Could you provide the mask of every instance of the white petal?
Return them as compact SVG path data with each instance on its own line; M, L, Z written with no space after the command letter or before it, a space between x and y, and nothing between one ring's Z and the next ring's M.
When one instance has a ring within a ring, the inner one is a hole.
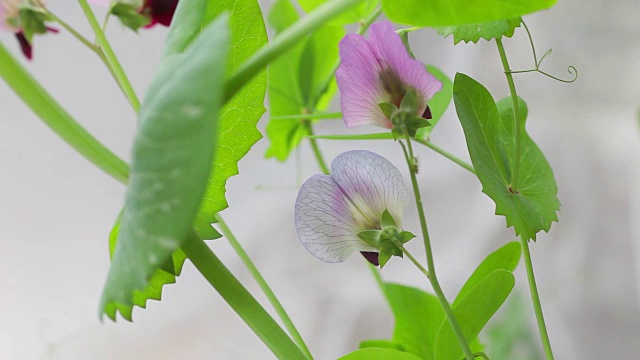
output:
M352 205L348 203L345 195L331 176L323 175L315 175L309 179L302 185L297 198L295 208L295 222L298 238L311 254L320 259L327 262L341 262L345 260L353 253L359 251L378 251L367 245L357 237L357 233L363 230L358 228L356 220L352 214Z
M379 226L381 216L386 208L400 227L404 211L409 201L409 192L398 169L386 159L372 152L363 150L356 150L343 153L334 159L331 165L331 176L339 186L349 200L357 209L354 213L360 228L371 229Z

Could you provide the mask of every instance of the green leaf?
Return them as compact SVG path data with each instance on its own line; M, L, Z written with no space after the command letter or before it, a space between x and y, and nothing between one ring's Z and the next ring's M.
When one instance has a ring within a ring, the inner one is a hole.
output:
M373 340L367 340L360 342L359 347L360 349L369 348L386 348L398 350L403 351L403 350L402 346L398 344L391 340L381 339L377 339Z
M525 297L521 293L516 291L510 297L505 304L500 316L492 320L488 327L483 332L487 339L487 346L492 358L501 359L536 360L544 358L537 341L537 336L534 330L530 327L529 311Z
M132 321L133 306L137 306L142 308L146 308L146 304L149 299L154 300L161 300L163 285L172 284L176 282L176 277L180 275L186 256L182 250L179 249L174 251L170 259L170 263L173 268L166 271L160 268L155 271L149 280L147 285L144 289L133 291L132 304L128 304L113 302L108 304L105 308L105 312L111 319L115 319L117 311L127 320ZM120 225L120 218L119 216L109 236L109 245L110 257L113 258L116 246Z
M269 92L270 116L279 116L296 115L323 110L327 108L337 88L335 80L331 82L325 94L318 99L316 97L324 85L327 78L331 75L338 60L338 44L345 34L340 26L324 25L317 30L309 37L291 49L284 55L270 64L269 69ZM296 148L308 132L302 117L286 120L271 120L267 125L266 131L270 144L265 155L283 161L287 159L292 150ZM292 3L288 0L278 0L274 5L268 17L268 21L278 35L300 18Z
M393 342L397 343L406 351L428 360L433 359L437 335L444 320L445 316L439 301L435 296L427 293L419 289L398 284L384 283L384 292L389 302L396 322L392 338Z
M375 348L371 347L368 348L357 350L351 353L341 357L337 360L420 360L421 358L413 354L394 349L386 348Z
M505 270L513 272L519 263L521 255L521 246L519 242L510 242L488 255L474 271L470 277L463 286L452 305L454 307L474 288L485 279L485 278L496 270Z
M430 125L427 126L418 130L416 137L422 139L429 139L431 132L443 115L451 102L453 95L453 83L446 74L436 67L431 65L427 65L427 70L435 77L442 82L443 85L441 90L435 94L433 98L429 101L428 105L431 111L432 117L429 121Z
M500 38L503 36L508 37L512 37L516 28L520 26L522 19L520 17L516 18L499 20L478 24L472 24L455 26L441 27L436 29L438 33L445 36L453 35L454 44L460 43L460 41L477 43L482 38L488 41Z
M476 24L519 17L526 14L549 8L555 4L557 0L478 0L474 1L460 0L383 0L383 9L388 18L395 22L417 26L439 27L457 25Z
M338 25L351 24L359 22L368 18L375 12L376 8L380 2L380 0L361 0L359 4L342 13L341 15L330 21L330 23ZM298 2L305 12L310 12L327 1L328 0L298 0Z
M115 303L133 306L133 295L135 291L143 291L157 270L169 260L189 233L206 187L216 142L217 120L223 94L224 69L229 43L228 18L224 15L208 26L185 47L184 51L163 56L139 114L139 129L134 142L130 177L120 229L112 263L101 300L101 311L104 312Z
M138 12L139 7L135 5L121 2L117 2L110 8L110 13L119 18L123 25L135 31L139 30L140 28L149 24L151 19L143 15Z
M467 294L457 305L453 307L453 311L458 321L464 336L469 341L477 337L483 328L508 297L515 284L515 278L511 272L504 270L495 270ZM461 360L464 356L456 336L448 322L443 322L437 337L435 355L435 360Z
M502 100L496 105L489 92L480 84L468 76L457 73L454 84L454 100L458 117L463 127L471 159L484 191L496 204L496 215L505 215L508 227L514 226L516 235L535 240L537 233L542 230L549 231L552 221L557 221L557 212L561 206L557 196L557 187L551 167L540 150L527 134L523 127L521 137L522 146L518 184L518 193L511 193L510 187L515 148L514 141L512 101L508 99ZM519 99L521 112L520 120L524 126L527 110L523 100Z
M266 72L264 71L255 77L234 96L223 108L219 119L218 136L214 160L211 164L211 173L201 206L196 217L194 228L203 239L214 239L220 236L211 225L215 220L215 214L227 208L228 204L225 196L227 179L239 173L237 163L248 153L251 148L262 136L256 126L265 111L264 105L267 83ZM223 13L228 13L230 17L231 38L230 42L229 57L225 71L226 79L236 72L238 68L260 48L268 42L261 10L257 0L218 0L208 2L209 6L206 13L206 19L211 19Z

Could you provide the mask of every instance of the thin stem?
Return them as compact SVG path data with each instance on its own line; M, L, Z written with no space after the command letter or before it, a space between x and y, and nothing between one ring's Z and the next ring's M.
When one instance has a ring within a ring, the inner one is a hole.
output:
M312 138L308 138L317 162L323 173L329 175L329 170L318 145L316 139ZM313 137L313 128L311 124L310 120L304 120L304 124L306 128L309 135Z
M285 359L306 360L307 358L276 322L224 265L205 243L193 233L186 239L181 248L198 270L205 278L253 331L270 349L278 359Z
M103 50L107 60L111 67L114 75L128 100L137 114L140 108L140 102L128 78L110 45L101 27L86 0L77 0L80 5L96 36L98 46Z
M323 113L319 112L319 113L293 115L271 116L271 120L287 120L308 119L338 119L342 118L342 112L328 113Z
M263 292L286 327L289 333L298 346L305 354L308 359L314 359L306 344L282 305L257 268L221 216L217 213L216 217L222 233L227 239L234 250Z
M91 42L83 36L77 31L67 23L49 10L41 5L43 10L55 21L59 24L65 29L73 36L85 46L96 54L106 66L113 78L121 89L123 89L115 73L113 68L107 59L102 49Z
M265 67L269 63L279 56L283 54L297 42L331 19L337 16L358 3L361 0L330 0L319 7L302 19L290 26L277 36L267 45L258 50L253 56L244 63L232 77L225 82L225 91L223 100L225 104L230 99L246 84L256 75L262 71Z
M432 142L427 140L421 139L415 139L415 141L421 144L426 146L431 149L465 169L471 173L475 174L475 168L470 164L443 149Z
M408 144L407 149L400 141L409 170L417 208L421 225L427 260L428 277L435 293L439 300L447 318L467 359L468 360L474 360L474 356L460 327L451 307L444 294L437 278L433 256L428 231L426 219L416 175L415 160L411 145L411 138L405 129L404 131L406 140Z
M510 191L517 194L520 167L522 134L521 123L519 119L519 112L518 99L514 81L509 66L504 47L500 38L496 38L495 40L499 52L506 78L508 83L513 104L514 116L514 137L515 145L514 164L512 168L510 190Z
M79 153L106 173L123 184L127 182L129 170L127 163L121 159L94 137L66 112L62 107L24 68L0 43L0 77L4 79L10 87L34 113L62 139Z
M535 278L528 242L524 237L520 237L521 242L529 286L530 291L536 317L538 327L541 339L547 360L552 360L554 359L542 309Z
M403 254L407 256L414 265L428 278L430 278L430 276L428 270L424 268L406 248L397 240L393 240L394 244L401 250Z

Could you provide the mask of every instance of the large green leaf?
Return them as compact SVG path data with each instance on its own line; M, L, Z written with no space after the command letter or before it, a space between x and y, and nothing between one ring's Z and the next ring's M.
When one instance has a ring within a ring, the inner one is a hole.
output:
M237 163L248 153L251 148L262 136L256 126L265 111L264 102L267 86L266 73L264 70L243 87L225 106L220 113L217 142L214 160L211 165L211 173L201 206L195 219L194 228L203 239L214 239L220 236L211 225L215 220L215 214L228 207L225 185L229 177L239 174ZM217 0L208 2L206 17L207 21L223 13L228 13L230 17L231 38L230 42L229 57L225 72L227 78L236 72L238 68L260 48L267 43L266 31L261 10L257 0Z
M427 26L434 27L483 23L487 22L514 18L537 11L549 8L555 4L557 0L477 0L473 1L463 0L383 0L383 10L388 17L395 22L417 26Z
M496 270L505 270L513 272L519 263L521 255L521 246L519 242L510 242L488 255L474 271L470 277L465 283L451 306L456 306L461 300L489 275Z
M548 231L553 221L557 221L557 212L561 206L557 196L557 187L551 167L540 150L527 134L524 128L527 111L526 104L519 98L520 120L522 124L520 167L517 192L510 191L511 173L515 156L515 146L512 102L509 98L501 101L496 105L490 93L480 84L466 75L457 73L454 83L454 100L458 117L463 127L471 159L479 179L483 186L483 190L496 204L496 214L506 216L507 227L514 226L516 235L535 240L537 233L542 230Z
M384 291L392 310L396 322L392 338L394 342L398 344L406 351L414 354L423 359L433 359L437 335L445 318L444 312L437 297L427 293L419 289L397 284L385 283L384 287Z
M192 224L206 187L216 142L217 120L223 94L224 71L229 43L228 16L222 16L197 34L181 51L165 53L150 87L139 115L139 128L134 142L129 184L126 195L121 225L111 267L101 301L101 308L103 312L117 304L132 305L134 291L144 291L150 280L159 268L166 268L167 263L191 230ZM110 311L108 315L115 315L115 311Z
M453 306L453 311L461 328L463 334L468 341L475 339L486 324L505 301L513 288L515 284L515 278L511 272L504 270L495 270L474 288L455 306ZM456 336L448 322L443 322L437 337L435 351L435 360L459 360L464 357L463 352L459 344Z
M404 352L398 350L386 348L367 348L363 349L357 350L351 353L341 357L337 360L420 360L421 358L417 356L410 353Z
M503 36L508 37L512 37L516 28L520 26L522 19L519 17L511 19L499 20L484 23L442 27L436 29L438 33L445 36L453 35L454 44L460 43L460 41L477 43L482 38L488 41L500 38Z
M431 132L443 115L451 102L453 95L453 86L452 82L446 74L436 67L431 65L427 65L427 70L435 77L442 82L442 89L434 95L434 96L428 103L433 118L429 120L430 125L426 127L422 128L417 131L416 138L429 139Z
M317 95L325 85L326 79L331 76L338 58L338 44L345 34L341 26L324 25L282 57L271 63L269 67L269 90L270 116L276 116L297 115L326 109L337 88L335 80L331 82L325 94L316 100ZM281 161L286 160L293 149L297 147L302 139L307 133L307 127L302 123L303 116L297 119L278 120L274 119L268 123L266 131L271 145L267 150L266 157L274 157ZM276 32L280 33L298 20L299 16L294 6L289 0L278 0L274 5L267 19Z
M242 158L260 137L255 125L264 111L263 101L266 90L266 78L264 74L258 76L238 93L221 111L218 126L218 134L212 169L204 199L196 216L195 225L198 229L199 235L210 239L220 237L210 225L216 213L227 206L224 196L224 184L229 177L237 173L237 161ZM230 15L231 37L231 47L225 71L228 76L248 57L267 41L264 26L254 26L247 30L247 24L262 23L262 16L257 2L253 0L219 1L214 3L206 0L200 1L182 1L176 13L166 42L162 61L157 72L166 72L171 77L173 62L173 55L181 52L216 14L226 11ZM185 254L179 249L172 253L173 271L166 271L159 268L151 276L146 287L135 291L131 302L113 302L106 307L105 311L109 317L114 318L117 309L125 319L131 320L134 305L144 308L148 299L160 300L163 285L174 283L186 259ZM115 246L118 230L116 226L110 237L110 246ZM151 97L156 89L154 82L148 90L147 97Z

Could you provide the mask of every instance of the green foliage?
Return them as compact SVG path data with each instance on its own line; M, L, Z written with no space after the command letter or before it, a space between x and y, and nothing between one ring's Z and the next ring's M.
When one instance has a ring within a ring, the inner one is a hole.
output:
M359 22L367 18L373 14L380 2L380 0L361 0L357 6L355 6L344 12L333 20L330 22L337 25L350 24ZM298 2L304 11L310 12L327 1L328 0L298 0Z
M116 303L128 306L133 304L133 294L148 287L149 281L160 267L166 268L167 263L191 230L193 220L201 201L209 176L211 162L216 143L217 120L223 93L223 75L229 43L228 18L224 15L208 26L184 47L184 51L175 53L165 53L156 72L139 115L139 129L134 142L130 178L116 247L101 302L101 308L104 313ZM107 315L116 315L114 310Z
M117 2L110 8L110 13L119 18L123 25L135 31L144 26L148 25L150 22L149 18L139 13L138 10L139 6L127 3Z
M378 348L370 347L368 348L360 349L339 358L338 360L408 360L420 360L421 358L417 356L410 353L400 351L395 349L387 348Z
M211 227L215 214L228 206L224 197L224 184L230 176L237 174L237 161L242 158L260 137L255 125L264 111L262 103L266 90L266 78L264 74L258 76L222 109L218 123L218 135L213 159L213 163L204 199L196 216L194 225L200 236L211 239L219 237L216 231ZM230 16L231 34L229 56L236 63L227 62L225 73L231 73L266 41L266 35L264 27L255 26L256 19L262 19L259 7L255 0L238 0L232 1L210 3L206 10L196 2L185 2L180 5L183 9L177 11L165 46L164 59L170 62L174 54L179 54L200 30L201 24L206 24L217 14L227 10ZM117 308L126 319L131 320L133 305L145 308L147 299L160 300L163 285L174 283L186 258L185 254L178 248L171 256L174 269L157 269L151 276L145 288L134 291L132 302L111 302L104 311L113 319ZM161 63L158 72L167 70L167 76L171 76L172 68ZM150 88L147 97L156 90L153 83ZM248 24L252 24L251 29L247 29ZM110 242L116 240L113 235ZM210 89L203 94L210 93ZM112 234L117 233L115 228Z
M515 278L511 272L504 270L495 270L476 286L456 305L452 307L454 313L465 337L468 341L476 338L487 323L508 297L515 284ZM464 356L455 334L451 326L448 322L443 322L437 337L435 349L435 360L459 360Z
M367 340L360 342L359 347L360 349L369 348L386 348L393 349L401 351L404 351L403 347L395 342L391 340L381 339L377 339L373 340Z
M416 26L423 26L436 27L483 23L492 21L516 18L529 13L549 8L555 4L557 0L530 0L526 1L516 0L479 0L475 1L459 0L383 0L383 10L391 21Z
M117 311L127 320L132 321L133 306L137 306L142 308L146 308L146 304L149 299L154 300L161 300L162 292L162 287L167 284L172 284L176 282L176 277L180 275L186 256L182 250L180 249L174 251L169 261L165 265L172 267L168 270L166 266L162 266L154 272L148 282L147 286L143 289L134 291L131 304L114 302L107 304L104 311L110 319L115 319ZM110 257L113 258L117 242L120 225L120 216L109 235L109 245Z
M522 251L521 250L521 246L519 242L510 242L495 251L486 257L474 271L470 277L462 287L452 305L454 307L470 292L488 276L496 270L504 270L513 272L519 263Z
M531 328L531 322L527 315L530 310L523 295L518 292L514 292L506 303L500 317L494 319L484 332L487 340L487 347L492 358L501 359L536 360L544 358L541 352L537 341L535 332Z
M214 239L220 236L211 225L215 220L215 214L227 208L225 184L230 177L239 174L237 163L248 153L251 148L262 136L256 126L265 111L264 102L267 85L266 73L264 70L243 87L222 109L220 113L217 144L214 159L211 165L211 175L199 210L193 226L203 239ZM261 10L257 0L220 0L208 2L206 21L225 13L229 13L231 33L229 56L224 76L228 78L237 71L239 67L259 49L267 43L267 37Z
M291 49L284 55L270 64L269 69L269 90L270 116L276 116L297 115L326 109L330 102L337 88L335 80L331 81L325 89L327 79L333 74L338 58L338 44L345 34L341 26L323 25L316 31ZM271 120L268 124L266 129L270 144L265 155L282 161L286 160L291 152L308 132L302 117L285 120ZM288 0L278 0L274 5L268 17L268 21L278 35L298 20L299 16L293 4ZM321 92L326 90L323 96L317 97Z
M503 36L508 37L512 37L516 28L520 26L522 20L519 16L518 18L499 20L478 24L472 24L444 27L440 27L436 29L438 33L445 36L453 35L454 44L460 43L460 41L477 43L482 38L488 41L499 38Z
M405 351L427 360L434 359L434 351L436 343L436 338L442 324L445 319L445 315L438 299L434 296L416 288L396 284L384 283L384 291L392 310L396 322L393 333L392 341L402 347Z
M463 127L471 159L479 179L483 186L483 190L496 204L496 214L506 216L507 227L514 226L516 235L535 240L537 231L549 231L552 222L557 220L557 212L561 206L557 196L557 186L550 166L542 153L523 128L521 136L522 146L517 193L510 191L511 171L514 162L515 144L512 102L510 98L503 99L497 105L488 91L480 84L468 76L458 73L454 83L454 100L458 116ZM518 99L520 112L519 119L524 126L527 112L526 105L522 99Z
M435 77L442 82L442 89L434 95L434 97L429 101L428 105L431 111L432 119L429 119L429 125L418 130L417 133L416 138L425 139L429 139L431 132L443 115L451 102L453 95L453 84L449 77L439 69L432 65L427 65L427 70Z

